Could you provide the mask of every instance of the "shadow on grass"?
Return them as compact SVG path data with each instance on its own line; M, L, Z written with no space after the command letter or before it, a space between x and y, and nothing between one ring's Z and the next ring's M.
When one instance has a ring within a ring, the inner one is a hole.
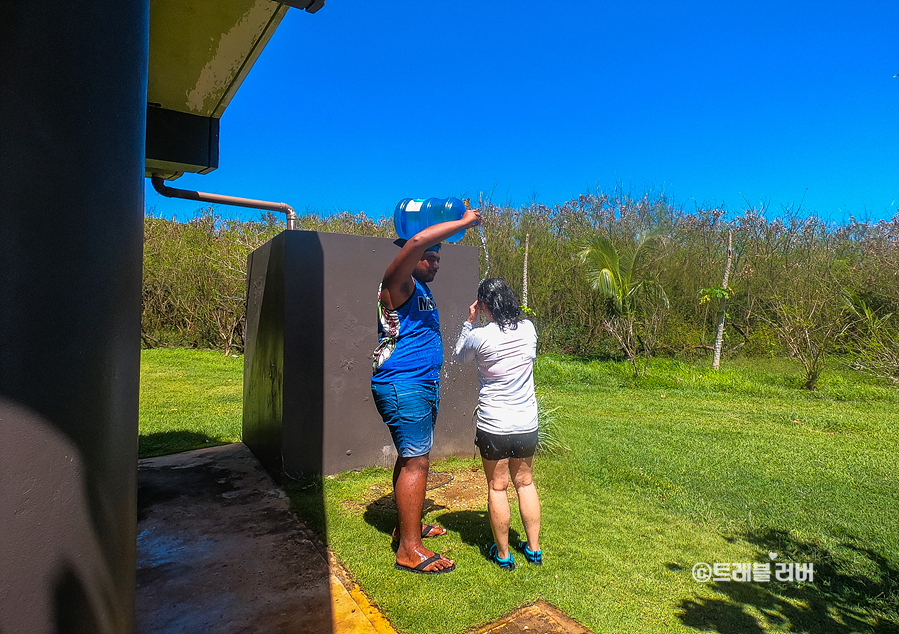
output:
M145 458L159 456L197 449L222 445L231 443L215 440L204 434L190 431L170 431L147 434L140 434L139 439L139 458Z
M371 526L384 534L391 535L393 530L397 524L397 510L393 493L388 493L365 505L365 510L363 514L363 520Z
M850 542L839 544L840 554L819 544L792 539L786 531L768 529L743 535L740 539L760 548L758 562L771 562L768 553L775 553L779 562L814 563L814 584L774 581L774 566L770 582L718 582L710 584L711 588L721 594L721 598L703 598L681 601L679 617L685 625L702 631L750 634L761 633L773 628L783 631L812 634L899 634L899 566L880 554ZM757 616L746 610L753 606L762 616Z
M458 533L463 542L478 549L484 558L489 560L489 548L494 541L487 512L483 511L464 510L446 512L437 516L436 521L448 531ZM363 520L368 524L386 535L391 535L396 525L397 513L394 496L391 492L365 505ZM423 514L441 510L447 508L427 498L424 503ZM514 549L522 538L516 529L509 529L509 546Z
M373 501L365 505L365 510L363 514L364 521L379 531L388 535L392 535L394 529L397 525L397 511L394 494L390 493L384 495ZM435 503L433 500L426 498L423 505L423 516L431 512L441 510L447 507Z
M291 511L304 522L304 524L316 534L323 544L327 544L327 523L324 499L324 485L322 475L313 475L297 479L282 482L282 487L289 499Z
M482 511L463 510L465 511L453 511L442 514L439 518L441 523L447 530L458 533L463 542L478 549L484 558L490 560L489 553L490 546L495 542L489 522L488 512ZM509 528L509 545L511 550L515 550L521 538L517 530Z

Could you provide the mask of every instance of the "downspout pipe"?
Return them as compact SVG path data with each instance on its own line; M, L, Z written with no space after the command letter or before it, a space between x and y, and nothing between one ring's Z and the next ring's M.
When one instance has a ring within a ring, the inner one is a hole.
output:
M295 230L297 215L293 208L285 203L280 203L223 195L173 188L166 186L164 178L154 174L151 178L154 189L161 195L167 197L244 207L280 212L286 214L288 230Z

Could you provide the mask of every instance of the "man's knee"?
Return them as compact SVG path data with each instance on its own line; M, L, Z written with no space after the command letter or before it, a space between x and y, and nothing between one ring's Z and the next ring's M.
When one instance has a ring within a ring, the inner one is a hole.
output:
M410 471L410 472L421 471L427 472L429 468L429 454L410 457L398 457L397 462L400 469Z

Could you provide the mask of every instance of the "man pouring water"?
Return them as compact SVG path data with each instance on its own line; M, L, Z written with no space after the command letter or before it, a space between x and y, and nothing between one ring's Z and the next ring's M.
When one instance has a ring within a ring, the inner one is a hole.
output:
M400 251L385 271L378 294L379 343L373 354L372 394L379 413L389 429L398 454L394 468L393 479L398 516L398 527L393 533L398 542L395 567L400 570L426 574L439 574L454 571L455 563L423 546L422 538L439 536L447 533L441 526L421 524L431 449L439 402L439 380L443 357L438 310L428 285L439 270L440 242L479 223L481 216L478 210L466 209L461 219L435 224L420 231L403 243Z

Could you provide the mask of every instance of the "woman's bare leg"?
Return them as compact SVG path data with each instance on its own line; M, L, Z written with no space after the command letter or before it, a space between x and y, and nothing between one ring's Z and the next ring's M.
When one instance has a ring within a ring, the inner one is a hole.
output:
M540 550L539 538L541 518L540 504L532 474L533 456L523 459L509 458L509 468L518 497L521 516L528 542L528 548L532 551L536 552Z
M509 558L508 536L510 521L510 509L506 490L509 483L509 459L494 461L482 459L484 469L488 484L488 509L490 522L497 548L497 556L502 559Z

